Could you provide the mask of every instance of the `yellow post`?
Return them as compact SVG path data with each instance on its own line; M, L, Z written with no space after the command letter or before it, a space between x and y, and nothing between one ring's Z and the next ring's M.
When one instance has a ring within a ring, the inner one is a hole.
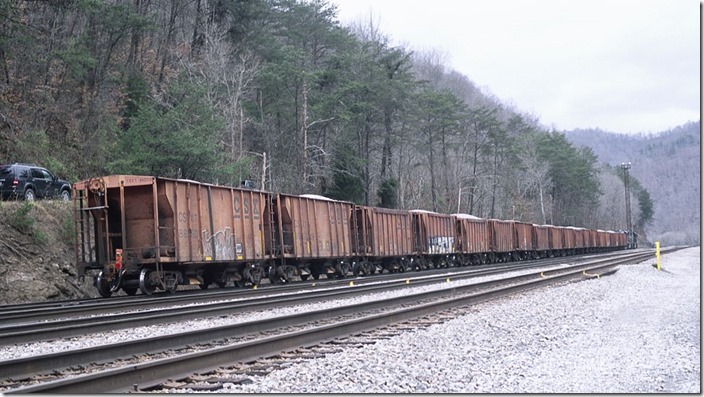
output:
M658 241L656 241L656 258L657 270L659 271L661 270L660 253L660 242Z

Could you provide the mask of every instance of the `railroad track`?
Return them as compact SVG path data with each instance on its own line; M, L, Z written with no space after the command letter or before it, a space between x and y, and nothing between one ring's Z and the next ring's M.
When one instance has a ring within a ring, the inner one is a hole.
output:
M390 339L403 333L416 331L437 324L442 324L459 316L466 315L469 306L462 306L445 310L441 312L389 325L309 346L300 347L294 350L287 351L250 362L239 362L231 365L227 365L203 372L190 374L189 376L177 379L171 379L148 388L134 390L134 384L132 391L150 392L185 393L217 391L226 388L228 383L237 385L251 383L251 377L261 377L294 364L314 359L323 358L329 354L341 353L346 348L363 348L380 340Z
M41 302L28 304L8 305L0 307L0 333L8 332L15 325L36 322L47 322L75 317L102 316L133 311L141 311L212 302L219 300L232 300L277 294L284 294L304 288L331 288L347 285L351 280L360 286L381 282L405 281L409 278L416 280L429 276L451 272L461 272L456 277L489 275L514 270L519 270L563 264L568 260L572 263L595 258L606 258L623 254L620 252L612 252L603 254L553 258L531 261L489 265L435 269L430 271L372 275L359 278L333 279L314 281L301 281L285 285L265 285L256 289L242 289L228 288L206 291L195 290L181 291L177 294L164 293L151 296L132 296L49 302ZM5 344L0 338L0 345Z
M55 355L16 360L0 367L1 379L6 379L0 388L9 388L3 392L83 393L132 390L136 386L141 391L175 384L189 378L202 380L202 376L193 377L193 372L210 373L221 366L238 362L245 363L299 348L314 345L421 317L435 314L455 307L473 304L552 283L599 276L621 264L638 262L653 257L651 252L626 255L619 259L600 260L564 269L558 269L465 286L366 303L243 324L169 337L158 337L149 341L134 341L120 345L114 350L95 348ZM117 362L119 368L107 369L95 367L100 372L23 387L39 381L25 376L30 373L35 374L60 365L74 367L53 374L56 378L71 376L71 371L88 372L94 361L115 361L114 357L134 355L131 360ZM124 351L128 349L144 353L146 346L155 351L178 350L180 355L151 356L147 362L145 356ZM264 329L267 335L260 334Z
M180 297L169 304L161 299L154 309L141 302L129 307L131 311L113 314L110 311L125 310L123 306L110 306L106 308L101 304L102 312L92 305L81 312L81 306L51 313L45 317L44 309L8 320L0 326L0 346L4 345L83 335L91 333L212 317L267 308L286 307L325 300L338 299L368 293L433 284L448 277L457 280L493 275L513 270L525 270L535 267L545 267L557 265L559 261L546 261L518 267L496 267L481 269L449 268L440 274L408 273L400 277L390 277L383 280L351 279L320 284L294 285L284 291L272 289L224 294L207 294L210 299L197 306L186 307L173 305L186 302ZM354 283L355 289L346 288L350 283ZM134 310L145 307L140 312ZM66 319L62 316L74 316Z
M577 261L591 256L585 255L566 258L554 258L525 262L516 262L502 264L434 269L430 271L372 275L359 278L329 279L305 281L299 281L284 285L276 285L264 284L256 289L225 288L205 291L197 290L180 291L176 294L166 293L157 293L151 296L130 296L49 302L9 305L0 307L0 327L11 324L65 318L73 316L104 315L109 313L171 307L176 305L209 302L217 300L230 300L243 297L258 296L276 293L284 293L313 285L331 287L348 284L351 279L361 284L366 284L386 280L406 279L411 276L420 277L450 270L473 272L477 274L492 274L497 272L563 263L567 259ZM614 253L608 253L603 255L614 255Z

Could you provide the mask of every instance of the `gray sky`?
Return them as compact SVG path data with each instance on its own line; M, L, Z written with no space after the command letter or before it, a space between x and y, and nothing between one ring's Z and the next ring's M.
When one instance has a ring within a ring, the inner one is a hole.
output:
M590 0L586 1L548 0L329 0L338 5L339 19L344 24L358 19L375 21L394 44L417 50L437 50L446 55L448 66L464 74L478 86L491 92L503 102L513 104L517 110L538 116L542 124L561 130L598 127L604 130L618 133L659 132L700 118L700 2L696 0Z

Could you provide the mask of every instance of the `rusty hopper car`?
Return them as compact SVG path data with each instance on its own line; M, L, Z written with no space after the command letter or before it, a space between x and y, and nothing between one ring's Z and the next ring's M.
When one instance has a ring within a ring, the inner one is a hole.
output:
M628 247L629 242L628 233L626 232L618 232L619 237L618 244L618 245L620 249L624 249Z
M514 223L515 222L495 219L489 219L490 239L490 250L492 255L491 262L504 262L513 259L515 248L514 233Z
M598 246L602 249L606 249L610 247L610 243L608 235L608 232L607 232L603 230L597 230L598 238L598 242L599 240Z
M514 221L514 238L515 250L520 259L532 259L535 255L533 244L533 225L529 223Z
M455 258L455 221L451 215L443 214L422 210L411 210L413 225L414 248L416 255L413 264L413 269L425 269L429 266L434 266L435 268L446 267L453 263Z
M268 193L189 181L145 176L114 175L77 182L74 186L74 199L77 265L80 273L87 268L101 269L95 281L101 295L106 297L121 289L132 296L138 290L148 295L159 289L173 291L181 284L199 284L203 289L213 282L223 287L228 282L241 285L248 281L257 285L266 271L263 267L271 252L265 248L262 223L270 197Z
M462 263L477 264L487 263L488 258L488 254L490 250L490 238L489 225L487 220L466 214L453 214L456 223L457 249L458 253L463 256Z
M546 258L551 255L550 236L551 226L547 225L533 225L533 230L534 248L538 257L542 258Z
M590 229L588 231L587 229L588 239L588 248L590 252L596 252L598 245L598 235L596 230Z
M564 246L561 228L557 226L548 225L550 232L550 245L552 252L552 256L561 256L565 254L563 250Z
M408 211L362 206L356 206L353 227L354 249L356 258L353 264L353 274L356 276L370 274L385 270L392 272L405 271L409 269L414 252L413 240L412 217Z
M317 280L322 273L329 277L343 277L351 269L352 249L352 229L350 223L354 207L353 203L332 200L321 196L311 195L297 196L278 193L274 219L276 241L275 245L280 258L269 272L271 281L276 283L289 281L297 273L304 281L310 276Z
M563 247L567 255L573 255L575 251L576 243L576 237L574 229L567 227L559 227L561 231L563 240Z
M626 242L622 237L626 235L624 233L612 231L609 231L609 235L610 247L615 248L620 248L624 247Z
M586 252L585 251L588 246L588 233L586 229L582 228L573 227L575 234L575 247L577 252L580 253Z

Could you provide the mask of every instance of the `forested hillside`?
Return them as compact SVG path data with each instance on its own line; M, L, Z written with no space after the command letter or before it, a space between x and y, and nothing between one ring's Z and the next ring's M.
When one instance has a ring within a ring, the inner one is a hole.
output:
M618 168L622 162L632 162L630 172L651 195L653 203L653 222L647 229L649 241L662 241L672 244L700 244L701 200L701 127L700 122L691 122L681 126L655 134L634 136L610 133L599 130L574 130L566 133L569 140L579 147L589 147L598 157L599 161Z
M604 211L603 199L616 190L603 188L604 174L592 149L574 147L562 133L540 126L535 115L525 114L478 90L470 78L448 68L438 56L395 46L372 22L343 28L338 22L335 8L323 0L92 0L34 1L4 0L0 6L0 161L37 162L74 181L108 173L129 173L179 177L234 186L249 178L269 190L292 193L315 193L364 204L469 213L482 217L511 218L529 222L616 229L625 227L614 216L615 207ZM647 205L633 217L644 228L650 221Z

